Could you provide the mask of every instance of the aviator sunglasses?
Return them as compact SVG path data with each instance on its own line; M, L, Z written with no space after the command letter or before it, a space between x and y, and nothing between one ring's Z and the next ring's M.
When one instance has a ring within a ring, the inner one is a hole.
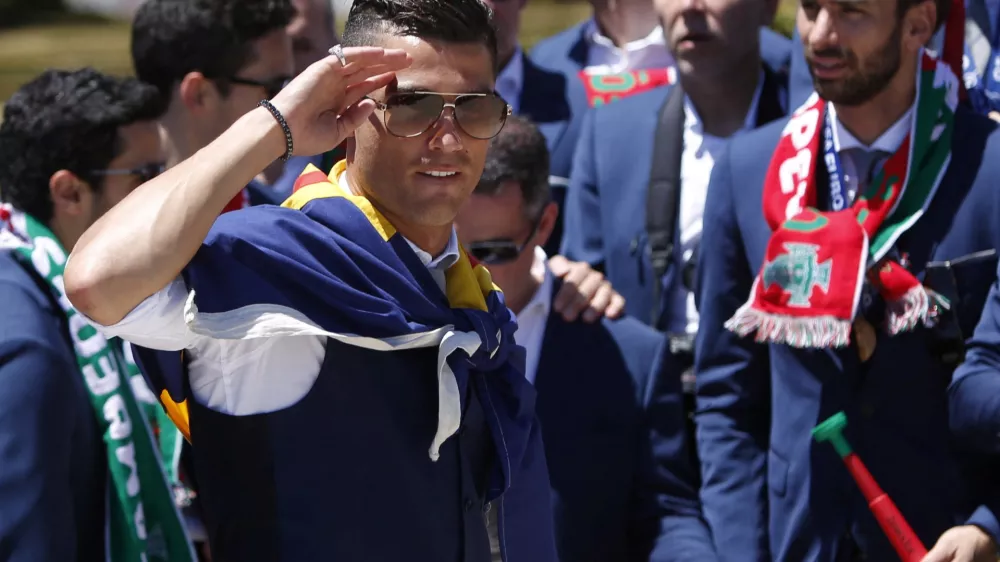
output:
M474 139L487 140L496 136L502 129L512 110L502 97L494 93L482 93L462 94L415 91L393 93L386 97L383 103L368 97L375 102L377 109L383 112L383 121L387 131L394 136L405 138L417 137L430 129L442 116L446 108L452 108L457 126L466 134ZM454 97L454 102L446 102L445 96Z

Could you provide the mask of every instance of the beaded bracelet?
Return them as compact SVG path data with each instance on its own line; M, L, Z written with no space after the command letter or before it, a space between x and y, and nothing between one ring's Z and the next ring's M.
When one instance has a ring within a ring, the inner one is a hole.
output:
M280 111L267 100L261 100L258 105L268 110L277 121L280 126L281 127L286 139L286 153L280 158L284 163L292 156L293 150L293 143L291 131Z

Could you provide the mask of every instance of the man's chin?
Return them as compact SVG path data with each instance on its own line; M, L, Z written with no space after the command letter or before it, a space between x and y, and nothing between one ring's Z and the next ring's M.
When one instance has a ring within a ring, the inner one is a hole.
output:
M860 106L869 101L873 96L867 92L863 92L847 87L840 81L834 81L814 79L814 88L819 96L825 101L846 107Z

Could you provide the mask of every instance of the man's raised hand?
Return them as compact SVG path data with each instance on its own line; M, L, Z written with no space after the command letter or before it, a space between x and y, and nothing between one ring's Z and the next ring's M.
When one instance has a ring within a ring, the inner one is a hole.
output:
M404 50L373 47L349 47L343 49L346 66L337 56L331 55L313 64L292 81L271 101L284 117L291 131L295 155L311 156L331 150L352 134L375 109L375 103L364 97L395 80L395 72L409 66L412 61Z

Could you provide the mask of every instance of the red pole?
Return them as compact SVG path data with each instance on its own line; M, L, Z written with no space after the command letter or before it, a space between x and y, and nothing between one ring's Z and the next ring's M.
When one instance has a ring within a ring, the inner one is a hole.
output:
M868 502L869 507L878 522L887 536L903 562L919 562L927 555L927 550L889 497L878 485L870 473L856 454L852 452L842 459Z

